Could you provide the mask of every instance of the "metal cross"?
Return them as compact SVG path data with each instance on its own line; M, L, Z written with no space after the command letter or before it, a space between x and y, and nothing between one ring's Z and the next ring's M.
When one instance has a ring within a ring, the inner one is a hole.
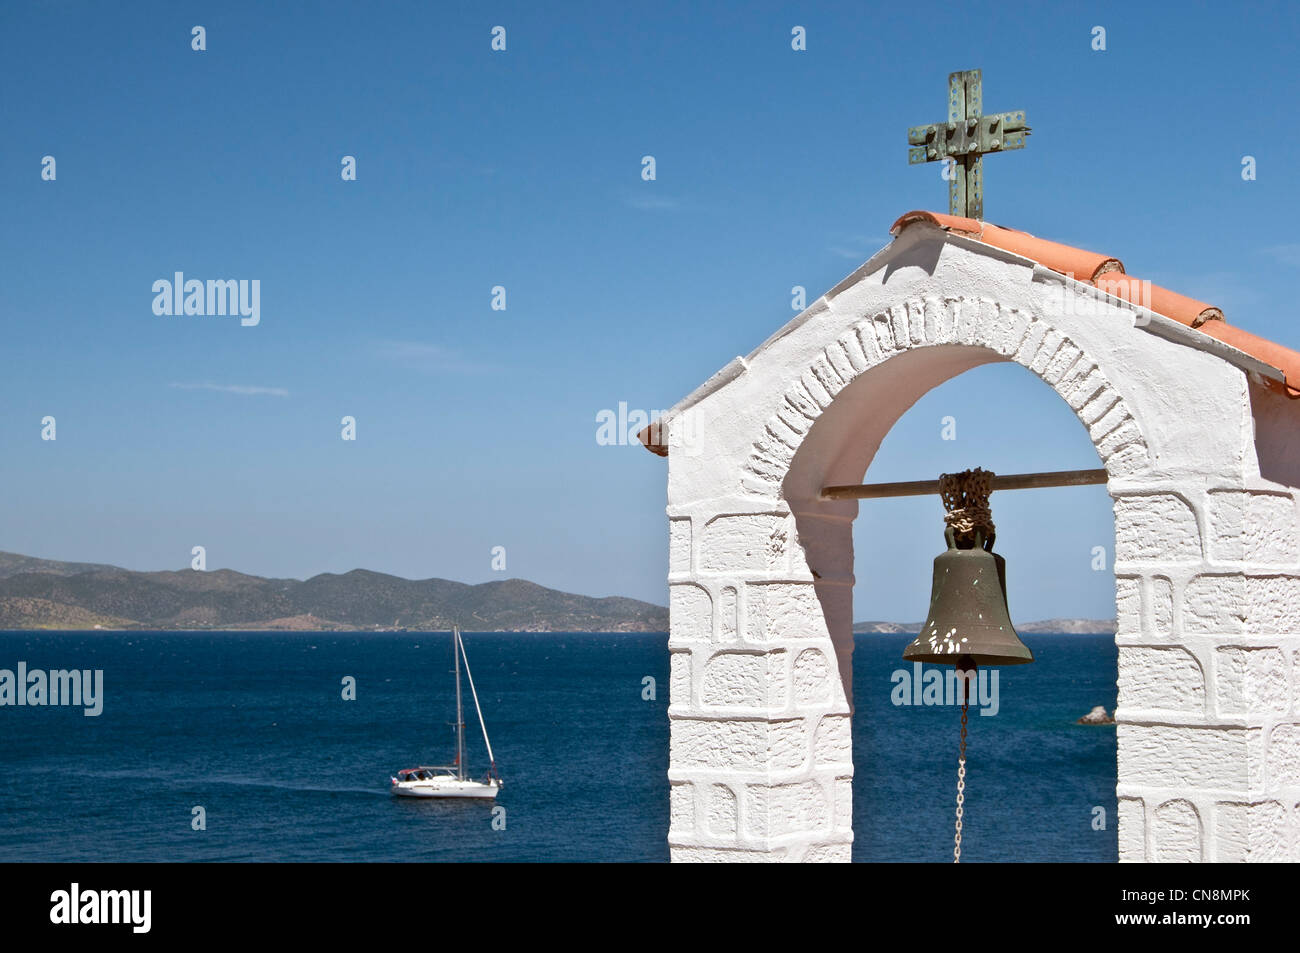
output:
M982 156L988 153L1023 148L1030 129L1026 124L1024 111L982 116L982 86L980 69L949 74L949 122L909 128L908 135L910 164L952 159L954 165L944 174L949 180L950 214L976 219L983 219Z

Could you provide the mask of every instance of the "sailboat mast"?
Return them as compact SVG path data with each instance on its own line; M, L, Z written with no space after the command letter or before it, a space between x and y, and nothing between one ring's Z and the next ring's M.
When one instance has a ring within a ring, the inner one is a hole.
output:
M495 761L479 701L462 639L460 645L460 649L465 666L465 671L469 684L490 762L492 775L495 775Z
M455 657L456 690L457 710L457 760L458 778L463 781L465 776L464 759L464 728L460 668L460 640L458 627L453 627L453 653Z

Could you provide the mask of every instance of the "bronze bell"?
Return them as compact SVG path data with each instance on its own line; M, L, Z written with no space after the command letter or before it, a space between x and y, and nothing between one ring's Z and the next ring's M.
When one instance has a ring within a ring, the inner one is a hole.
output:
M949 549L935 558L929 615L918 636L903 652L904 660L954 665L964 669L974 665L1002 666L1033 662L1033 655L1018 637L1012 625L1007 604L1004 558L992 552L993 536L978 527L969 548L959 548L953 528L949 526L944 533Z

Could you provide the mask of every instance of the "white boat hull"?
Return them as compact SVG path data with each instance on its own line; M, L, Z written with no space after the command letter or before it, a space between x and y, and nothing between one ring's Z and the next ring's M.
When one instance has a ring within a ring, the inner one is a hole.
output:
M397 781L391 785L392 793L397 796L419 798L495 798L500 788L500 783L494 780L487 783L453 778L439 778L432 780Z

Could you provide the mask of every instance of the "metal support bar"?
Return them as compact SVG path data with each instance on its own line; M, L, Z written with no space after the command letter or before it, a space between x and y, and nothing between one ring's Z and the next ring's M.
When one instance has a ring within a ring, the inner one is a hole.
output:
M990 490L1028 489L1106 484L1108 472L1104 469L1055 471L993 476ZM869 499L908 496L919 496L939 493L939 480L925 480L920 481L834 486L823 487L821 498L830 500L849 499Z

